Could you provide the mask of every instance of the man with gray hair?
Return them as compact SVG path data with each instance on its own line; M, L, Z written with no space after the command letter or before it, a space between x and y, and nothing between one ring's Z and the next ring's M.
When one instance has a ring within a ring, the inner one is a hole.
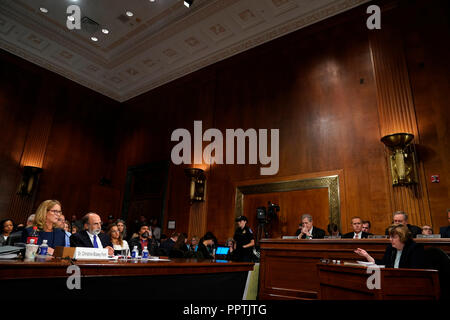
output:
M26 223L26 227L30 227L33 226L35 218L35 214L31 214L27 219Z
M82 217L82 222L85 229L76 233L71 235L70 240L70 247L79 247L102 248L107 248L109 256L114 254L113 246L110 238L107 234L101 232L101 228L102 224L100 216L95 213L91 212Z
M315 227L313 227L313 219L311 215L309 214L303 214L301 217L301 222L299 226L299 228L296 233L296 236L300 239L321 239L325 237L325 231L319 228Z
M406 212L402 211L397 211L393 213L393 224L397 225L399 224L406 225L410 231L414 239L415 238L416 238L418 234L422 234L422 229L419 227L408 223L408 215ZM390 235L388 230L389 228L388 227L385 232L386 235Z

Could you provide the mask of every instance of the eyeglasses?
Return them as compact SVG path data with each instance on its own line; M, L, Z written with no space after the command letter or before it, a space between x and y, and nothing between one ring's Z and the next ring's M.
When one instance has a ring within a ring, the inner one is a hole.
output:
M62 211L56 210L47 210L55 214L62 214Z

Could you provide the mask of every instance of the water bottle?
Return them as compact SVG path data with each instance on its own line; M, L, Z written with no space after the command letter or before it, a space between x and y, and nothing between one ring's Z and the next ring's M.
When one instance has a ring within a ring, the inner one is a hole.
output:
M47 240L43 240L42 244L39 247L39 255L45 256L46 254L47 256L48 248Z
M34 226L32 231L30 235L27 238L26 243L29 244L37 244L38 242L39 232L38 234L37 226ZM34 242L31 242L31 240L34 240Z
M131 258L137 259L136 258L138 257L139 253L138 248L137 250L137 246L134 246L134 247L131 254Z
M143 259L147 260L149 257L149 252L147 248L147 246L145 246L142 252L142 259Z

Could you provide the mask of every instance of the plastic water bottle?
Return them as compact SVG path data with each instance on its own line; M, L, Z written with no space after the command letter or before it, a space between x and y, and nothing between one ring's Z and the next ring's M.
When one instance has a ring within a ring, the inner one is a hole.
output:
M47 256L48 248L47 240L43 240L42 244L39 247L39 255L45 256L46 254Z
M37 244L38 242L39 232L38 234L37 226L34 226L32 231L30 235L27 238L27 244ZM33 238L34 242L32 243L31 241Z
M131 258L137 259L136 258L138 257L139 253L138 248L137 250L137 246L134 246L134 247L131 254Z
M147 248L147 246L145 246L142 252L142 259L143 259L147 260L149 257L149 252Z

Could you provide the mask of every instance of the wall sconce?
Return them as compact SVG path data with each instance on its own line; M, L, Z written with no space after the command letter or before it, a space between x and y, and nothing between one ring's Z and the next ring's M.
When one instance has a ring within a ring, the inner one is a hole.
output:
M415 168L415 157L412 146L412 142L414 138L414 134L402 133L398 133L385 136L380 140L388 147L390 153L389 160L393 186L397 186L414 184L418 182L417 175Z
M40 173L42 172L42 168L35 167L31 166L24 166L23 172L22 179L19 185L17 193L18 195L27 196L31 196L38 183Z
M190 201L191 205L194 201L204 201L206 196L206 178L202 169L194 168L187 168L185 169L185 173L190 179Z

